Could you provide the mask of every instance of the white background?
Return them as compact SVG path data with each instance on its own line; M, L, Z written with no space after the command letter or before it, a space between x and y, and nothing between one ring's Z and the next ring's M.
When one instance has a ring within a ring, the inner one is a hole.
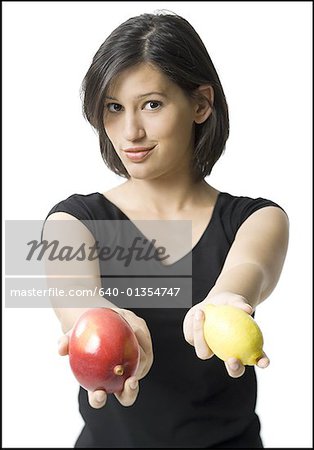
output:
M311 56L312 2L3 2L3 219L43 219L54 204L74 193L103 192L124 181L105 168L100 155L97 137L82 116L79 92L80 84L98 47L115 27L131 16L164 8L184 16L196 29L205 43L220 76L230 108L231 132L225 153L215 167L209 181L216 188L237 195L260 196L272 199L282 205L288 213L291 225L290 245L282 276L274 292L258 309L255 317L264 333L266 351L272 360L267 370L257 369L259 386L257 410L262 421L262 436L265 447L312 447L312 294L311 290L312 264L312 159L311 140L312 106L311 101L312 61ZM52 309L3 309L3 447L72 447L82 425L77 404L78 387L69 369L67 358L57 356L57 340L62 331Z

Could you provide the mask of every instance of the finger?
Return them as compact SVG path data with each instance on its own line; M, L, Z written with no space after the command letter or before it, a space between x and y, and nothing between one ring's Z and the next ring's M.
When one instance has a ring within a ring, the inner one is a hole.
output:
M141 347L140 348L140 359L138 367L135 373L134 374L135 377L139 380L146 376L149 371L151 368L153 363L154 357L152 351L149 355L149 353L145 353Z
M230 377L235 378L237 378L243 375L245 371L245 367L241 362L241 361L236 358L229 358L225 363L226 368L228 373Z
M193 323L194 344L196 355L201 359L209 359L213 354L209 348L204 338L203 328L204 322L204 312L198 308L195 312Z
M69 337L66 335L64 335L60 337L58 341L58 351L59 355L64 356L68 354L68 349Z
M148 355L150 359L153 353L152 342L151 335L149 330L144 319L142 319L137 316L131 311L122 309L118 309L118 313L127 321L132 328L135 335L137 339L139 345L146 355Z
M152 344L151 337L148 331L138 328L140 329L134 330L134 334L135 333L137 339L140 346L144 351L145 354L149 354L152 353Z
M153 361L153 351L151 337L145 330L139 328L139 329L135 330L134 332L138 341L140 349L140 358L138 367L135 376L139 379L143 378L149 371L152 365Z
M96 409L102 408L106 403L107 399L107 393L103 390L97 390L93 392L89 391L88 392L88 398L90 406L91 406Z
M194 317L195 313L195 309L191 310L186 314L186 315L183 322L183 332L185 340L191 345L194 346L193 326Z
M246 312L250 315L254 312L252 311L254 311L252 306L245 302L235 301L237 302L232 303L232 306L239 307L237 308L241 309Z
M265 368L269 366L270 362L270 361L266 354L263 351L263 356L257 361L256 365L260 368Z
M148 358L142 348L140 346L140 353L139 362L138 366L134 375L135 376L139 379L143 378L147 373L149 369L149 365Z
M129 377L125 382L123 391L120 393L116 393L114 394L118 400L122 405L126 407L131 406L133 405L138 395L139 391L139 384L138 380L134 377Z

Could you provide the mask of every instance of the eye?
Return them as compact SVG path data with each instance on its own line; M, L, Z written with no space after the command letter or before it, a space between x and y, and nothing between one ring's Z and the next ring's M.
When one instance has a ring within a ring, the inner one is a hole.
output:
M114 113L119 112L122 110L122 106L120 104L114 103L108 103L106 106L107 110Z
M159 101L149 101L145 104L145 108L144 109L150 110L150 111L158 109L162 106L162 103Z

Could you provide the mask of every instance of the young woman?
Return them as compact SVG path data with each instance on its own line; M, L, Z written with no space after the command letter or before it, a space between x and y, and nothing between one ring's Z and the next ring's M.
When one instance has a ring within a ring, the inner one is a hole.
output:
M101 295L90 306L112 307L127 320L135 332L141 348L141 359L138 372L127 380L121 393L108 395L103 391L87 392L80 386L79 405L85 425L76 443L75 447L130 448L258 448L263 446L260 436L260 422L255 410L257 392L255 366L244 366L236 358L224 362L217 358L208 347L203 337L204 307L207 303L234 305L252 315L257 306L271 294L280 276L288 246L288 218L282 208L269 199L241 197L218 191L205 180L224 150L229 130L228 110L222 86L207 50L193 27L184 19L173 14L144 14L128 20L113 31L97 51L83 82L83 104L85 117L98 132L101 152L105 162L110 169L126 179L124 183L104 193L74 194L59 203L49 212L47 222L72 219L76 223L86 221L109 220L134 222L144 220L191 221L192 295L190 308L123 308ZM64 333L59 344L59 354L66 355L68 351L68 337L75 322L85 309L55 307ZM96 261L86 261L84 271L92 277L80 282L81 286L106 286L106 279L98 276L107 270ZM97 239L97 233L82 226L82 236L91 246ZM265 353L256 364L264 369L270 362Z

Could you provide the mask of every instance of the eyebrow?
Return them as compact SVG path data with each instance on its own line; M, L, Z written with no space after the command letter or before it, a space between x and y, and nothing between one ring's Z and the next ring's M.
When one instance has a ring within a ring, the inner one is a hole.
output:
M163 97L167 97L164 93L156 91L152 91L144 94L138 95L136 98L138 99L152 95L158 95ZM110 96L106 96L107 99L118 101L119 100L115 98Z

